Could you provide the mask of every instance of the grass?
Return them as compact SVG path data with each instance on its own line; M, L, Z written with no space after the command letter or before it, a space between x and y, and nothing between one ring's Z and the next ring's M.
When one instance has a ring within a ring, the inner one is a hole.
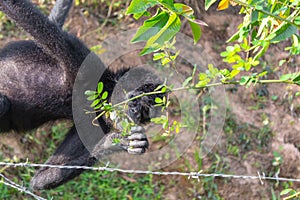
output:
M43 191L37 194L45 198L50 199L52 198L57 199L124 199L161 199L164 187L160 185L158 181L154 183L151 175L146 175L140 176L128 174L122 174L115 172L105 172L87 171L82 174L73 180L53 190ZM49 133L45 132L28 133L24 136L27 140L23 147L26 148L28 144L32 147L30 153L35 156L34 162L40 163L52 154L57 146L61 141L68 130L69 125L66 123L60 123L51 127L51 131ZM32 168L0 168L0 172L15 182L28 188L30 188L30 180L33 175L35 170ZM7 187L3 184L0 184L0 199L30 199L28 196L12 188ZM12 159L4 158L0 154L0 160L5 161L23 162L24 160L16 158ZM48 146L46 148L41 151L40 145ZM38 133L43 136L39 138Z

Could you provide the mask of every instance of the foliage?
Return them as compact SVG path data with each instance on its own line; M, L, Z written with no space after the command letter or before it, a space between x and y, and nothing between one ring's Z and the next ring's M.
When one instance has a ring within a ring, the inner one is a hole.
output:
M244 20L238 27L238 31L227 40L228 44L236 41L239 43L232 46L228 46L221 56L225 57L224 62L231 64L235 75L244 70L248 71L259 64L261 56L263 56L268 49L270 45L279 43L290 38L294 41L291 46L286 48L289 52L291 56L294 55L300 54L299 37L298 30L300 26L299 19L300 21L300 1L296 1L292 0L288 1L274 1L276 0L260 1L247 0L241 1L235 0L231 1L227 0L222 0L219 5L220 10L228 8L229 2L242 6L240 14L244 14ZM207 0L207 10L216 0ZM243 59L242 55L246 55ZM285 61L281 61L282 65ZM226 3L226 6L222 5Z
M174 3L173 0L148 0L144 1L138 0L133 0L127 10L126 14L133 14L134 18L138 19L143 16L148 16L149 18L145 20L143 25L140 27L131 41L133 43L137 42L146 41L146 44L144 48L140 53L140 55L144 55L161 50L168 48L168 44L167 46L166 43L172 44L171 40L172 41L176 34L180 31L181 25L181 21L180 17L183 17L188 20L190 27L191 27L195 44L199 41L201 34L201 29L200 25L206 25L203 21L195 19L193 15L194 12L192 8L184 4L180 3ZM165 59L161 62L165 64L167 59L171 59L163 54L156 54L155 59ZM155 14L151 16L151 14L147 9L151 7L155 7L157 9Z

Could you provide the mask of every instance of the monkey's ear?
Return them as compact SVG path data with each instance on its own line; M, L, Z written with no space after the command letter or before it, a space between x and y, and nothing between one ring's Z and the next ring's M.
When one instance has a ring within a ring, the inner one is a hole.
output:
M47 161L45 164L54 165L80 166L91 166L96 163L96 159L91 157L90 153L85 147L81 141L79 137L75 127L73 127L67 135L65 139L55 152ZM53 188L58 186L68 181L83 172L83 170L75 169L65 169L43 167L43 168L39 169L34 176L31 181L31 186L35 189L40 190Z

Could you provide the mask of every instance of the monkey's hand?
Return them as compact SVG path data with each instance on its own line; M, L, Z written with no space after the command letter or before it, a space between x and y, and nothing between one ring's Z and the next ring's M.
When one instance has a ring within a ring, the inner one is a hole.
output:
M145 132L144 128L140 126L134 126L136 127L132 127L130 132L128 135L124 136L119 132L112 132L106 135L99 144L96 145L92 153L92 156L97 158L101 158L101 156L111 154L117 152L126 151L131 154L141 154L145 152L148 147L149 144Z
M147 137L145 133L145 129L141 126L136 126L131 128L131 131L129 135L126 139L129 141L129 144L127 148L127 152L131 154L141 154L145 152L149 145Z

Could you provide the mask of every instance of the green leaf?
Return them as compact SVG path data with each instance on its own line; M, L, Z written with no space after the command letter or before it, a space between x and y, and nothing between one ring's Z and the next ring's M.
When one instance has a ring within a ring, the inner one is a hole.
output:
M300 16L298 16L294 19L294 23L299 26L300 26Z
M133 15L134 19L138 20L140 17L145 16L149 16L147 17L151 16L151 13L147 11L141 13L137 13Z
M171 61L170 58L163 58L161 61L161 62L163 66L167 64Z
M129 6L126 12L126 14L130 14L143 13L149 8L154 6L155 5L160 3L156 0L132 0L132 1Z
M175 12L176 10L174 6L174 1L172 0L159 0L160 3L170 10Z
M164 86L161 90L162 93L165 93L167 91L167 87Z
M157 12L154 16L144 22L142 26L140 27L135 35L132 39L131 42L134 43L142 41L146 41L158 33L166 24L168 22L169 16L167 12Z
M277 29L275 33L277 35L270 41L274 43L275 43L286 40L288 38L292 36L292 35L297 33L297 27L294 26L290 24L284 24L283 26L279 26Z
M98 98L98 94L94 94L96 95L92 95L87 98L87 100L91 101L97 99Z
M97 99L94 101L93 102L90 106L90 107L94 107L99 104L101 100L99 99Z
M290 188L289 188L287 189L286 189L280 192L280 196L285 195L291 192L292 191L294 190Z
M199 73L199 80L202 81L207 79L207 74L203 73Z
M251 77L247 76L242 76L240 80L240 85L245 85L250 81Z
M194 44L195 44L199 41L201 37L201 32L202 34L201 29L201 27L199 25L192 21L189 21L189 22L192 32L194 40Z
M216 2L218 0L205 0L205 10L208 10L210 6Z
M229 38L226 42L226 43L230 43L235 41L239 39L240 35L240 32L239 31L237 32Z
M163 100L161 98L157 97L155 99L155 103L159 104L163 103Z
M293 74L285 74L281 76L280 79L280 80L285 81L286 81L292 78Z
M190 7L184 4L180 3L175 3L174 6L176 9L177 10L177 14L179 14L185 16L192 16L194 14L194 10Z
M110 104L106 104L108 103L104 104L103 109L103 110L108 112L111 111L112 107L112 105Z
M92 96L97 94L97 92L95 91L87 90L87 92L86 90L84 94L87 96Z
M193 77L189 77L186 79L185 80L182 84L182 88L183 87L187 86L190 81L191 81Z
M163 28L159 30L156 35L152 36L147 42L144 48L140 53L140 55L145 55L154 51L158 46L162 45L167 41L171 40L176 34L178 32L179 32L181 26L181 22L180 19L176 13L172 13L169 18L167 22Z
M103 100L107 99L108 95L108 92L106 90L102 95L101 99Z
M161 52L160 53L156 53L153 55L153 59L154 61L159 60L165 57L167 55L165 53Z
M216 76L219 72L220 71L211 64L208 64L208 68L210 73L212 74L210 75Z
M101 93L103 90L104 85L103 82L99 82L98 85L97 90L98 94L102 94Z
M239 74L240 72L240 70L235 69L230 72L230 77L232 78Z
M293 77L293 81L296 82L300 81L300 73L299 73L294 76L296 77Z
M99 104L94 107L94 110L96 110L100 109L103 105L102 103Z

